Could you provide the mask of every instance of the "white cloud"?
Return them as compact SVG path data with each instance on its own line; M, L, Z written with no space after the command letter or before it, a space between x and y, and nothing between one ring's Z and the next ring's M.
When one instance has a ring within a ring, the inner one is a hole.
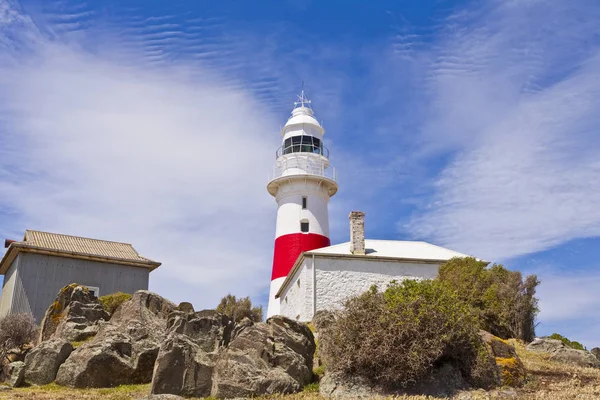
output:
M433 187L434 199L406 226L414 236L427 237L439 243L489 259L504 259L545 249L574 238L600 236L600 141L595 133L600 123L600 50L594 36L598 7L587 7L585 2L574 8L570 2L514 2L497 2L495 6L464 13L448 20L440 45L425 59L434 61L428 65L426 93L432 104L422 134L426 154L457 152Z
M0 50L0 202L4 215L2 233L18 238L27 228L131 242L143 255L164 262L163 266L151 274L151 288L175 301L193 301L199 307L214 306L220 297L229 291L242 295L259 295L269 284L275 205L264 187L278 141L278 122L272 114L243 89L232 89L222 77L195 64L182 62L162 67L145 63L134 51L126 61L122 52L95 54L82 50L78 44L47 40L32 29L22 34L28 36L29 50L24 52L12 41Z
M600 322L597 317L600 306L600 298L597 293L600 286L600 275L594 267L584 270L572 268L568 270L560 269L555 265L536 265L536 268L530 272L536 273L542 280L537 292L539 300L540 313L538 317L539 324L535 331L540 336L558 333L583 344L589 349L600 346Z

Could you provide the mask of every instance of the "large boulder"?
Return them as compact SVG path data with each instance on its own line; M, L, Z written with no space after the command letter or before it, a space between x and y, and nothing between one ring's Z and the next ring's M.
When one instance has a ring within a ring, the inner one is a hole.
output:
M8 364L8 385L11 387L18 387L22 385L24 381L25 366L24 362L20 361L16 361Z
M434 368L423 378L405 387L385 387L381 385L374 385L363 377L349 375L338 372L327 372L323 378L319 381L319 392L322 397L331 398L347 398L351 399L362 398L380 398L402 397L409 395L418 395L447 398L453 395L460 390L466 389L470 386L463 377L459 368L450 363L445 363Z
M583 367L591 367L600 368L600 360L597 358L590 352L583 350L577 350L569 347L559 340L546 338L537 338L526 347L528 351L540 353L546 353L550 355L550 360L565 363L576 365Z
M495 361L497 369L497 383L503 386L519 387L524 384L527 376L525 367L516 352L515 348L505 340L495 336L488 332L480 330L479 335L485 344L488 351Z
M44 385L53 382L55 379L59 368L73 351L73 347L71 343L63 339L52 339L41 343L30 351L25 358L25 379L30 383L40 385Z
M281 316L276 316L269 319L264 323L253 323L247 318L235 328L229 345L221 352L214 368L212 391L211 396L219 398L252 397L261 395L279 393L283 394L297 392L312 380L312 365L315 346L313 334L306 325Z
M105 310L103 306L95 296L91 294L85 286L74 284L70 284L61 289L56 299L50 306L46 312L41 324L40 338L40 342L47 340L53 337L60 338L73 342L86 340L93 336L98 332L100 324L104 321L109 319L109 315Z
M147 291L137 291L131 299L123 303L108 322L102 324L96 336L76 349L60 367L57 375L56 382L61 385L76 387L109 387L126 384L150 383L155 361L166 331L168 315L177 308L174 304L158 295Z
M218 350L229 343L234 324L229 318L212 310L201 311L195 313L188 308L184 311L175 311L169 317L167 338L161 345L154 369L151 392L155 394L179 394L184 396L201 397L210 397L212 386L212 374Z

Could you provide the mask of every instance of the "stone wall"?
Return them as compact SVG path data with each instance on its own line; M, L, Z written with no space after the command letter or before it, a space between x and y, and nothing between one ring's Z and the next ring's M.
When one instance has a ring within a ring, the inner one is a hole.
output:
M289 318L302 321L311 321L313 313L313 278L312 259L305 259L302 266L297 271L289 284L280 297L280 314Z
M368 290L372 285L376 285L380 288L385 288L390 281L408 279L432 279L437 275L439 264L414 263L362 258L336 259L320 257L315 259L316 275L316 296L317 304L316 311L340 308L348 297L361 294Z

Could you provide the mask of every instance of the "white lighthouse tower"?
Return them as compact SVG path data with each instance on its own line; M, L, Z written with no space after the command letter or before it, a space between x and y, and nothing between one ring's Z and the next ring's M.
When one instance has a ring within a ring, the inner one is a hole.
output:
M280 314L279 300L275 296L298 257L302 252L329 246L328 202L338 189L334 168L330 167L328 150L323 145L324 129L314 117L310 102L306 97L303 90L297 101L290 117L281 131L282 145L276 152L276 161L273 173L267 187L270 194L274 196L278 205L272 274L267 317Z

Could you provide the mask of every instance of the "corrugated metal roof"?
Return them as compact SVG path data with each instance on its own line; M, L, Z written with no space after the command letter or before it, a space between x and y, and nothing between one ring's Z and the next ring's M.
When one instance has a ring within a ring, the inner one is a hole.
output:
M23 244L60 252L68 252L103 257L145 262L150 261L138 254L131 244L95 239L30 230L26 230L25 236Z
M421 260L448 260L455 257L470 257L468 255L428 243L421 241L408 241L380 240L366 239L365 242L366 257L382 257L399 258ZM307 254L326 255L350 255L350 242L340 244L313 250L306 252Z
M12 243L0 261L0 274L4 274L19 252L29 252L61 256L79 259L89 259L104 262L148 268L153 270L162 264L143 257L135 250L131 244L60 234L37 231L27 229L23 241Z

